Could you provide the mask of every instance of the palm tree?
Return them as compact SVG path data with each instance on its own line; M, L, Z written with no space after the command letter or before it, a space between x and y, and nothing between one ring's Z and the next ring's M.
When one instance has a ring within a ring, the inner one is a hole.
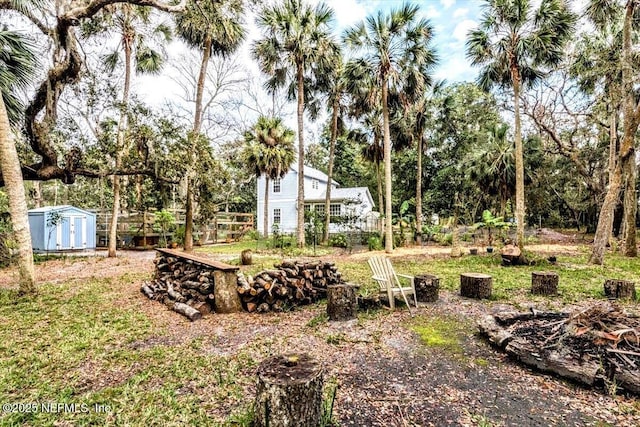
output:
M350 65L352 75L373 76L380 93L379 101L382 109L385 176L385 216L387 220L385 224L385 250L389 253L393 251L391 189L392 191L390 112L389 98L390 90L402 95L409 100L425 90L430 84L431 69L435 62L434 52L429 47L433 31L428 20L418 18L419 7L406 4L386 15L381 12L365 21L346 31L344 38L346 45L352 48L356 54L360 54ZM374 94L373 99L379 99Z
M212 56L227 55L236 50L244 39L245 31L241 24L241 18L243 11L243 2L239 0L197 2L193 0L188 2L185 11L177 16L176 21L178 35L188 44L202 53L202 59L197 83L194 119L191 138L196 138L200 132L204 113L203 96L208 64ZM184 247L185 251L191 251L193 247L193 228L194 200L192 180L193 166L194 161L193 153L190 150L186 174L187 186L185 213L185 230Z
M245 140L246 144L242 156L250 170L253 170L257 177L265 175L264 213L263 224L264 236L268 238L269 232L268 223L269 213L268 206L269 180L283 177L289 170L295 159L294 132L283 124L281 118L272 118L261 116L252 130L245 133Z
M337 138L343 127L342 118L342 113L344 109L343 103L345 95L345 79L343 73L343 62L342 57L338 51L334 57L335 62L330 72L325 74L326 79L320 82L320 87L323 88L327 95L328 106L331 113L330 143L327 175L328 177L328 183L325 198L325 224L322 239L322 244L327 244L329 237L329 230L331 218L330 211L330 205L333 176L333 172L335 160L335 151Z
M124 81L115 152L115 170L121 167L124 155L127 150L125 146L125 135L128 127L127 119L132 71L134 66L136 74L156 74L161 70L164 60L161 52L152 48L148 43L150 37L168 42L171 38L171 32L165 24L152 25L151 8L126 4L110 6L94 19L86 23L82 28L84 38L100 34L107 34L115 31L119 37L119 44L112 52L104 56L103 61L108 71L113 72L120 63L124 62ZM117 244L117 227L120 204L121 183L120 176L113 175L113 205L109 231L108 248L108 257L115 257Z
M5 30L0 30L0 168L9 200L9 207L13 230L18 246L19 292L25 294L35 294L35 275L26 199L21 167L13 137L11 126L17 124L21 114L21 105L18 98L14 96L14 91L24 89L34 76L37 62L34 52L36 48L29 40L17 33Z
M500 203L499 216L504 218L506 214L506 206L513 194L513 186L515 178L514 167L514 147L512 143L507 137L508 127L506 123L491 125L486 132L486 140L482 141L477 148L470 152L463 161L462 165L470 181L475 182L486 193L492 196L498 195Z
M295 94L297 98L298 158L297 242L299 247L305 246L304 220L304 132L303 119L305 108L305 101L308 96L305 92L317 75L322 75L330 69L338 47L330 35L329 27L333 19L333 11L321 2L314 8L308 5L302 0L284 0L284 3L264 8L256 23L263 31L263 38L254 43L251 51L262 71L270 77L265 86L273 91L288 84L290 94Z
M467 57L472 60L472 65L482 66L478 81L479 85L486 90L496 85L513 88L513 98L515 117L516 208L517 234L517 244L523 251L524 241L525 203L524 186L524 165L520 110L520 94L523 87L534 83L543 76L543 72L539 67L557 65L563 57L563 47L571 36L575 19L564 0L542 0L537 10L529 0L486 0L483 16L478 29L471 31L468 36L467 45Z

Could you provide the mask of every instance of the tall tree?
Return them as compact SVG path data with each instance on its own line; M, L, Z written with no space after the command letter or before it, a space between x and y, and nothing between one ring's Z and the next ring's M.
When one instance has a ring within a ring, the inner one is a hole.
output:
M125 140L128 126L127 122L131 80L133 71L137 74L156 74L160 72L164 61L162 51L153 49L149 39L155 38L162 43L170 41L171 37L170 29L164 24L156 25L152 23L151 8L124 3L104 8L94 19L86 23L83 27L83 36L89 37L101 34L110 34L115 33L119 38L119 43L114 50L103 57L104 64L109 72L114 72L121 63L124 67L124 78L115 152L115 170L119 170L122 166L124 154L128 151ZM117 227L121 201L121 177L116 174L112 176L113 194L113 203L109 229L108 250L108 257L115 257L117 244Z
M612 232L614 210L618 200L620 191L624 183L624 223L625 255L637 257L636 228L637 200L636 189L636 172L635 137L640 121L640 103L637 99L634 84L633 61L637 56L632 47L632 41L636 31L637 14L639 7L635 1L626 1L624 6L618 1L591 0L588 5L586 12L591 21L599 31L604 32L622 23L621 48L616 65L609 75L620 75L620 92L622 96L623 121L622 126L622 140L616 155L610 150L610 179L605 198L600 211L590 262L596 264L604 264L604 252ZM611 132L615 129L612 121Z
M195 139L201 131L204 111L203 99L208 63L212 56L224 56L230 54L238 48L245 36L245 31L241 24L241 16L243 12L243 0L233 0L198 2L194 0L189 0L185 12L176 16L177 29L179 36L192 47L203 53L197 83L193 128L190 138ZM186 195L185 231L184 246L185 251L191 251L193 247L194 189L192 184L194 165L193 151L190 151L186 177L187 188Z
M19 287L20 293L27 294L35 293L35 274L33 261L32 248L25 191L20 164L10 124L16 125L22 113L22 106L19 100L15 95L15 91L26 87L33 76L36 65L34 47L29 40L17 33L5 30L0 30L0 166L8 197L13 233L17 242L18 253Z
M330 207L332 184L334 173L334 163L336 147L336 143L339 133L342 129L342 111L344 108L343 103L345 95L345 85L343 73L343 61L340 53L337 51L333 58L335 62L330 73L326 73L326 81L322 82L321 86L324 86L327 96L328 106L331 113L329 155L327 172L328 182L325 198L325 222L322 239L322 244L327 244L329 237L329 231L331 219L330 211Z
M478 29L473 30L469 33L467 43L467 56L474 64L482 67L478 80L479 85L487 90L494 86L509 87L513 89L513 103L515 119L516 208L517 234L517 243L522 251L524 245L525 207L524 180L524 164L520 109L520 96L522 88L534 83L543 76L541 67L557 65L563 57L563 47L571 36L575 19L564 0L542 0L537 9L531 0L486 0L483 15Z
M282 4L278 4L264 8L257 21L257 25L263 32L263 38L254 43L252 50L253 57L259 62L261 70L270 77L265 86L273 91L288 84L290 94L295 94L297 99L298 162L297 241L299 247L304 247L305 242L304 221L304 115L307 97L311 94L305 93L313 84L314 80L331 68L333 55L339 49L330 34L330 26L333 20L333 11L322 2L313 8L302 0L284 0Z
M283 124L281 118L272 118L261 116L254 127L245 134L245 147L242 156L250 170L253 170L257 177L264 175L265 179L264 207L263 228L265 237L269 236L268 217L269 219L268 200L270 179L282 178L289 170L295 159L294 132Z
M345 32L344 41L358 56L351 64L352 75L366 75L373 76L380 90L380 101L382 110L385 184L385 250L389 253L393 251L392 216L392 191L390 109L389 96L391 91L411 99L419 93L424 91L430 83L430 73L435 61L434 54L429 46L432 36L432 28L428 20L418 18L419 7L413 5L405 4L387 14L380 12L375 16L370 16L363 22Z

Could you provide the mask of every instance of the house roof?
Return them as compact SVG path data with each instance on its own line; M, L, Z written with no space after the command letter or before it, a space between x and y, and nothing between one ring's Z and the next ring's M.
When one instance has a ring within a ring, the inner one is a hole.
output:
M304 176L316 179L323 182L328 182L328 177L326 174L319 170L307 165L304 165ZM291 171L298 173L297 165L291 167ZM340 185L334 180L331 182L336 185Z
M338 188L332 189L331 194L331 201L357 200L361 200L368 199L372 207L376 207L368 187L352 187L350 188ZM319 198L309 199L305 199L305 203L306 202L324 201L326 197L326 192Z

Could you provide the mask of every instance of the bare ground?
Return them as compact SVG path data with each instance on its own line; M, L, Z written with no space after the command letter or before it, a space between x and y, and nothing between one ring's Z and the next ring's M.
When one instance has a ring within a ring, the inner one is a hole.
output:
M204 351L223 356L232 356L242 350L260 360L267 355L294 351L307 352L325 363L328 378L335 378L339 386L334 414L343 426L464 426L487 425L514 426L640 426L640 403L635 397L607 395L601 391L590 390L523 367L476 336L473 320L481 314L503 308L461 298L454 293L442 292L439 302L418 308L418 315L456 317L470 325L464 335L462 354L424 347L407 325L411 318L405 309L361 318L358 322L326 323L313 327L306 325L324 311L324 305L313 306L287 313L259 315L251 314L211 315L194 324L139 294L139 280L125 281L120 303L142 310L157 324L167 329L146 341L131 344L135 348L176 345L200 336L205 342ZM152 273L154 252L122 252L117 259L94 256L81 259L48 261L37 266L38 280L45 282L81 281L93 277L120 277L127 273ZM87 366L87 388L98 388L116 381L111 372ZM557 253L578 253L580 247L563 244L527 249ZM14 287L16 274L13 269L0 270L0 287ZM421 247L419 253L412 249L397 250L394 256L417 256L426 254ZM232 408L217 407L211 418L224 419ZM434 248L431 256L446 255L449 249ZM247 401L252 400L255 390L250 386L245 390ZM355 259L365 259L368 255L347 255Z

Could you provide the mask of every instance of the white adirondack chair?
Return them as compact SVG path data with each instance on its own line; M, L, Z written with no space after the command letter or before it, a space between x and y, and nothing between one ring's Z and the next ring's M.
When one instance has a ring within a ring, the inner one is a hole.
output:
M372 278L380 285L380 292L388 295L390 307L393 311L395 307L395 297L402 296L411 313L409 301L407 297L413 295L414 304L417 308L417 302L414 277L408 275L396 274L392 265L388 258L380 256L381 257L373 257L368 260L369 265L373 273ZM408 279L410 283L408 286L403 286L400 282L399 278Z

